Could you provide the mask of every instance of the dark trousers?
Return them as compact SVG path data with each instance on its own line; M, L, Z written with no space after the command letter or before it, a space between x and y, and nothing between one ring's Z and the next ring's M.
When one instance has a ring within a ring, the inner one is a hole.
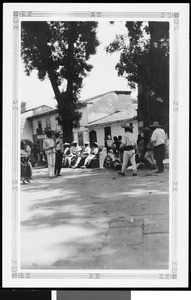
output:
M160 145L159 145L155 147L154 148L153 150L154 154L154 158L155 158L158 169L158 171L163 172L164 170L164 166L163 161L165 157L165 146L166 145L162 144Z
M61 174L60 173L60 172L62 165L62 159L63 153L60 151L59 151L57 152L56 153L55 168L55 175Z

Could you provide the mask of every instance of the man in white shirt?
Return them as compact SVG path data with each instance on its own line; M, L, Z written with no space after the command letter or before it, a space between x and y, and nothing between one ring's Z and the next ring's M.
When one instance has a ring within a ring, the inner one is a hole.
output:
M54 178L55 160L55 145L54 141L52 137L53 130L46 130L45 133L47 137L43 140L43 149L45 152L47 157L48 167L49 178Z
M74 169L78 167L81 160L86 158L90 155L91 149L89 145L89 142L85 142L84 146L84 150L83 148L81 155L77 158L77 160L75 164L72 168L74 168Z
M155 121L152 125L148 126L153 129L153 132L151 136L151 143L152 143L154 147L153 150L156 162L158 169L156 172L157 173L163 173L164 169L163 159L165 158L165 150L166 140L167 138L165 132L161 127L162 127L159 123Z
M121 170L122 171L117 173L120 175L125 176L125 172L129 161L131 162L133 171L133 176L137 176L137 168L135 159L135 155L136 141L132 132L133 128L133 127L128 124L125 124L125 125L121 127L125 128L125 133L122 138L122 142L120 146L120 149L123 149L123 162Z
M72 144L72 146L70 148L70 154L67 156L68 166L71 167L72 160L75 160L75 163L76 161L80 155L81 151L82 150L80 146L79 147L77 141L73 141Z

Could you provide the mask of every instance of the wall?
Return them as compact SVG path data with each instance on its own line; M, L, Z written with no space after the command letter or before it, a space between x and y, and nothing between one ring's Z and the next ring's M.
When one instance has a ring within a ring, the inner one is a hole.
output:
M28 139L32 141L33 141L32 126L32 122L29 120L26 119L30 116L32 116L33 112L32 110L26 112L21 114L20 123L21 121L20 127L20 131L21 139Z
M116 123L108 125L102 125L96 126L89 128L89 131L94 130L96 131L97 135L97 142L100 148L104 146L105 139L104 132L104 127L112 126L111 127L111 134L112 140L114 136L116 136L123 135L125 131L123 130L125 129L120 126L125 123ZM137 140L138 132L138 124L136 120L135 120L131 123L133 123L133 133L136 140Z
M53 113L55 114L44 115L34 118L32 122L33 132L33 134L36 134L37 133L36 130L38 127L38 121L41 121L42 125L42 130L43 128L43 131L46 126L46 119L50 119L50 126L52 130L55 130L59 128L58 125L58 121L54 119L57 115L57 113Z

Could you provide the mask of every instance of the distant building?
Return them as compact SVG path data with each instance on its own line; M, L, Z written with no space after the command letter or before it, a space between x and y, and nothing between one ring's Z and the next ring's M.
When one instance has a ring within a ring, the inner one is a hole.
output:
M79 123L79 126L73 129L74 139L78 141L81 146L85 141L93 142L96 141L101 148L105 145L105 139L109 134L112 138L115 136L121 135L125 132L121 125L128 122L133 126L133 131L135 138L137 138L138 132L137 109L137 100L131 98L131 91L111 91L106 93L89 98L83 101L84 107L80 110L82 113L82 117Z
M82 101L83 105L80 111L82 114L82 118L73 130L73 138L78 141L79 145L83 145L87 141L92 142L96 141L101 148L105 145L105 138L109 135L113 138L114 136L123 135L124 129L120 126L128 122L133 126L133 133L136 139L138 134L137 107L137 99L131 99L131 91L111 91L106 93L92 97ZM61 125L60 127L56 118L58 114L58 108L54 109L46 105L42 105L33 109L31 109L21 113L21 139L28 139L39 145L42 150L43 139L45 138L44 129L49 128L62 133Z
M38 144L42 150L42 146L43 140L45 137L44 130L47 128L53 129L55 131L61 131L61 128L58 124L58 120L57 122L56 117L58 114L58 109L56 108L54 109L48 106L44 105L41 106L37 107L26 111L22 113L21 114L21 139L28 139L37 144Z

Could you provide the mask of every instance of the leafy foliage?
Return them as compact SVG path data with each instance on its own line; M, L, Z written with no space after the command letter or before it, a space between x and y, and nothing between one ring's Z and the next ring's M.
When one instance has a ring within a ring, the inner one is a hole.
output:
M81 116L79 112L77 112L78 103L78 99L83 82L83 78L90 72L93 66L87 62L91 55L96 54L96 48L99 44L96 35L97 22L30 22L26 21L22 23L21 30L22 36L21 49L21 53L25 66L25 73L29 76L33 70L37 70L37 75L40 80L44 80L47 76L49 78L58 104L58 108L60 117L58 118L63 127L65 138L72 139L72 124L77 122ZM61 87L65 82L65 88Z
M115 40L106 48L107 53L112 53L116 51L121 51L120 59L116 66L117 71L119 76L124 76L128 81L131 88L135 88L136 84L138 84L138 116L144 120L145 125L147 125L152 121L158 120L160 122L164 125L168 124L169 104L169 22L151 22L147 23L143 22L126 22L126 26L128 33L128 44L124 37L120 36L116 36ZM163 101L163 103L155 101L159 96Z

